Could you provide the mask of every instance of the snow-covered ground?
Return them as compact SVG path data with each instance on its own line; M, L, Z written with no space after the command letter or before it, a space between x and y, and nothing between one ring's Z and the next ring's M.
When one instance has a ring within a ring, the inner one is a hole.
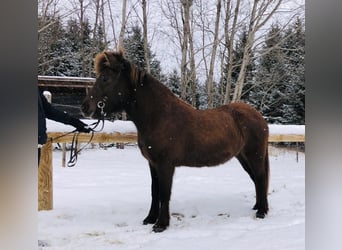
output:
M125 149L107 148L86 149L79 155L77 165L72 168L61 168L62 151L54 150L53 156L54 174L54 209L50 211L39 211L38 238L50 244L40 249L100 250L109 249L153 249L173 250L177 249L212 250L228 249L235 250L303 250L305 246L305 154L299 152L299 161L296 163L296 153L272 148L270 152L271 178L269 193L270 212L264 220L255 218L255 211L251 209L255 201L254 185L235 158L222 166L211 168L191 168L185 167L177 168L174 178L170 209L172 214L169 228L161 233L153 233L151 225L142 225L143 218L147 215L150 205L150 181L148 165L136 146L126 146Z

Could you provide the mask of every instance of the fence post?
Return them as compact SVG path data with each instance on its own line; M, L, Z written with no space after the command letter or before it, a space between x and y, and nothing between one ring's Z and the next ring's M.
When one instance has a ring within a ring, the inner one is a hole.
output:
M44 144L41 150L41 155L39 168L38 175L38 210L52 210L53 208L53 174L52 169L53 171L52 162L52 141L48 140L46 144Z

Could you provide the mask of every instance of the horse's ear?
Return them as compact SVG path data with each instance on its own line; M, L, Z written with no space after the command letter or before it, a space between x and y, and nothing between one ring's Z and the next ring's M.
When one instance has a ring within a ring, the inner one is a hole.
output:
M105 66L110 67L111 63L110 65L110 60L109 59L110 55L109 52L103 52L103 53L105 60L103 63L105 64L103 65L107 65Z
M122 57L124 57L125 53L125 50L123 46L120 46L118 50L118 54Z
M96 55L94 65L95 67L95 74L98 76L106 67L110 67L111 63L110 62L110 54L107 52L103 52Z
M125 68L126 64L125 66L126 61L123 56L124 52L120 50L119 52L104 51L104 52L98 54L95 59L95 72L97 76L106 68L111 68L111 69L119 71Z

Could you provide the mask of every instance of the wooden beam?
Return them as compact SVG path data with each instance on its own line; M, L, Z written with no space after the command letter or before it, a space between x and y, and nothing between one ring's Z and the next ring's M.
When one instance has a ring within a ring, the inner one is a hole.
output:
M93 137L91 141L91 142L98 143L102 143L123 142L137 142L137 134L135 133L123 133L116 132L112 133L94 133ZM62 132L48 132L48 137L51 138L54 143L72 142L73 136L73 134L64 135L66 134ZM78 137L78 141L82 143L84 143L89 142L91 138L91 134L85 133L80 133Z
M115 132L113 133L94 133L92 140L92 142L99 143L125 142L137 142L137 133L123 133ZM305 135L299 134L269 134L269 142L305 142ZM48 132L49 139L50 137L54 143L67 143L72 141L73 134L66 135L62 132ZM84 143L89 141L92 134L80 133L77 141Z
M38 86L53 87L64 87L85 88L89 88L93 86L95 82L95 78L83 77L68 77L48 76L38 76Z
M269 142L305 142L305 135L299 134L270 134L269 137Z

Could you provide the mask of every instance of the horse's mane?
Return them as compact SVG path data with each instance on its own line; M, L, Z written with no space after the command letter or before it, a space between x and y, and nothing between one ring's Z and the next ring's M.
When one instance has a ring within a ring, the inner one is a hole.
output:
M131 80L136 86L141 79L146 73L144 70L142 72L134 63L130 62L129 61L130 67L130 74Z

